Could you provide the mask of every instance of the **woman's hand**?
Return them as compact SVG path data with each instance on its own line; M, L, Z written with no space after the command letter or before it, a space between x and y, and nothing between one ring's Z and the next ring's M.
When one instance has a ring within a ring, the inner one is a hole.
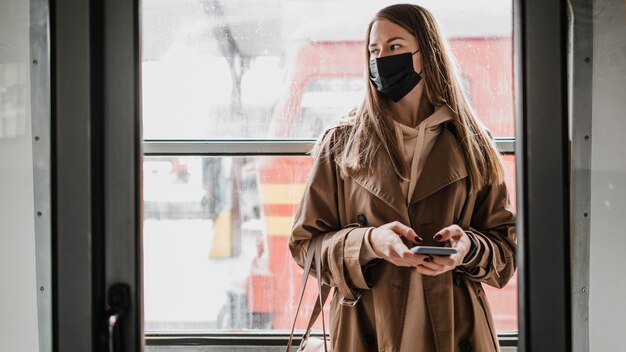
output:
M419 244L423 240L415 233L413 229L399 222L395 221L378 227L373 229L370 235L370 243L374 251L379 257L388 261L398 266L409 267L416 267L421 264L427 264L424 262L430 258L424 255L417 255L411 252L403 240L404 237L409 243Z
M432 237L438 242L449 242L451 248L456 248L458 253L448 256L432 256L420 264L416 266L416 271L424 275L435 276L454 269L461 264L464 258L471 248L471 241L465 232L457 225L451 225L441 230Z

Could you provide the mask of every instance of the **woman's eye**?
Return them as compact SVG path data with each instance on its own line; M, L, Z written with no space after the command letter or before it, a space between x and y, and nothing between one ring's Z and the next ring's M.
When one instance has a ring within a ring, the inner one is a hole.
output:
M393 44L390 46L390 50L395 50L401 47L401 45L397 44Z
M372 49L374 50L370 50L370 55L374 55L378 54L379 50L377 49Z

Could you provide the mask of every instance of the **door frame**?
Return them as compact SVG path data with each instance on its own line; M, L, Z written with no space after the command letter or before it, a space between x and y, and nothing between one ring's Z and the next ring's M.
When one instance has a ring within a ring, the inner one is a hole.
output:
M124 315L122 329L125 351L143 350L141 236L141 152L139 17L137 1L112 0L102 1L59 0L52 4L52 174L53 326L54 350L104 350L106 343L106 312L111 308L106 301L106 290L110 285L121 282L130 286L131 308ZM520 327L518 347L520 351L535 350L567 351L571 349L570 221L567 59L567 2L553 1L514 1L514 15L515 79L517 125L516 137L518 208L519 317Z

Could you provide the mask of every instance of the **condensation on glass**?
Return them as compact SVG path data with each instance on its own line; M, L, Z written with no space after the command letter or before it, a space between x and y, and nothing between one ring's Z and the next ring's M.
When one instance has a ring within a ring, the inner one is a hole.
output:
M146 157L144 161L144 283L145 326L147 331L202 329L287 329L295 298L293 285L299 285L301 271L289 255L287 242L292 220L300 200L312 161L310 157Z
M144 139L186 140L207 139L314 139L361 102L365 84L365 30L372 14L392 1L332 1L190 0L182 1L142 0L142 90ZM145 331L200 330L288 330L295 313L301 270L288 253L287 239L312 161L309 156L237 157L151 156L144 159L144 257ZM459 61L465 90L479 116L496 137L514 137L512 66L512 3L494 0L441 2L432 0L419 2L435 14ZM504 290L486 289L499 332L517 330L517 283L514 277ZM515 157L504 156L511 201L515 205ZM297 327L303 328L315 297L309 290Z
M316 138L321 130L335 122L361 103L366 82L364 48L366 26L374 12L393 1L332 1L188 0L184 1L142 0L142 90L144 133L146 139ZM442 2L430 0L419 3L432 11L438 20L458 59L466 90L477 113L497 137L514 137L512 62L512 3L493 0L466 2L458 0Z

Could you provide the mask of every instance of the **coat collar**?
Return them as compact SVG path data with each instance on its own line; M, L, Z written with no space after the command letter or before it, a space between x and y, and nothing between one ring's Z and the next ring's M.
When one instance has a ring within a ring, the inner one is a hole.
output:
M412 196L411 205L418 202L450 184L468 176L465 160L456 138L450 130L454 126L453 122L448 122L437 139L424 165L422 173ZM408 208L401 190L400 183L387 154L380 147L375 156L370 170L349 171L349 175L353 180L393 209L409 224Z
M427 159L411 199L411 204L416 203L450 184L468 176L468 173L463 153L455 136L449 129L454 123L447 123L442 132L437 139Z

